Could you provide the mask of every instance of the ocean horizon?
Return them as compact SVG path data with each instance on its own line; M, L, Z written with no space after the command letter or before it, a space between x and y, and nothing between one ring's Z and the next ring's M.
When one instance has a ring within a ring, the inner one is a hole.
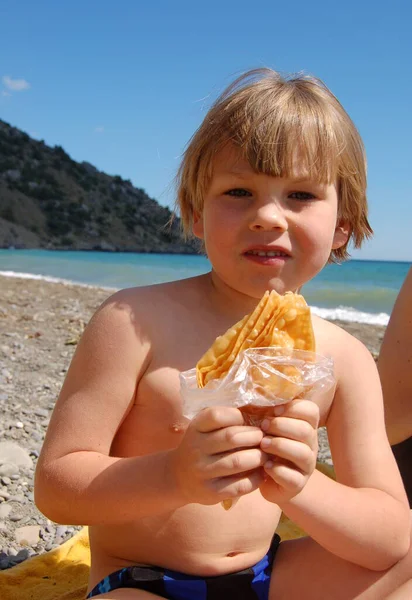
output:
M110 291L128 287L148 285L186 278L205 273L211 269L207 257L200 255L114 253L87 251L29 250L0 249L0 275L7 277L19 277L105 288ZM410 262L352 259L342 264L330 264L301 290L314 314L330 319L386 325L400 288L411 265Z

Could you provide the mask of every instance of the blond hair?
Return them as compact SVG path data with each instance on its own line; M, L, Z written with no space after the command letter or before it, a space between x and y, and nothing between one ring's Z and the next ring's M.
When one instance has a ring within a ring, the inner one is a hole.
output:
M349 257L347 246L351 239L356 249L373 233L367 218L366 182L366 160L362 140L354 124L339 102L322 81L311 76L299 75L287 78L268 68L249 71L234 81L219 97L212 106L186 148L177 176L177 193L176 208L180 212L182 228L186 236L192 234L193 216L195 212L201 214L203 207L203 201L212 177L214 156L229 142L238 147L255 172L277 177L287 177L295 175L297 157L307 170L309 177L324 183L336 183L339 200L339 221L349 223L349 240L344 246L331 252L331 260L341 261Z

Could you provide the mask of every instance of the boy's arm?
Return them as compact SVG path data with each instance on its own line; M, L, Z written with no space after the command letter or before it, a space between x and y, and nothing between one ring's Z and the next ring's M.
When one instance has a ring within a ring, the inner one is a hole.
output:
M159 513L182 505L182 500L168 474L166 452L143 457L119 458L109 456L112 442L119 427L133 404L137 384L150 360L150 344L139 325L131 292L126 290L111 297L96 313L87 327L77 348L51 419L37 467L35 481L35 501L40 510L54 521L77 524L126 522L144 515Z
M355 339L346 334L337 336L336 345L335 372L337 380L337 388L333 404L327 420L328 435L337 478L336 482L315 471L302 491L291 500L280 505L287 516L296 522L314 539L325 548L344 559L373 570L383 570L391 566L406 554L409 548L410 530L409 510L401 479L386 436L380 383L374 361L365 347Z
M258 447L263 435L259 428L246 426L241 412L234 408L223 407L204 410L190 423L178 447L168 451L138 457L122 458L109 456L113 440L134 401L137 386L150 361L151 348L147 333L142 332L139 323L144 321L136 315L135 300L130 291L123 291L110 298L95 315L88 326L78 346L51 419L36 471L35 500L40 510L52 520L63 523L97 525L126 523L147 516L168 512L192 502L210 505L251 492L260 486L262 479L261 468L267 457ZM149 296L143 302L145 320L155 322L155 315L148 319L153 303Z
M392 445L399 443L412 436L412 303L412 269L410 269L396 301L383 339L378 362L378 366L382 384L385 407L385 419L389 440Z

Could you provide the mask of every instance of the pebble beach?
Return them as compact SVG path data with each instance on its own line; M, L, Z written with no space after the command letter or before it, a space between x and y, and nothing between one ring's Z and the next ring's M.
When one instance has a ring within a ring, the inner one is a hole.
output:
M33 555L49 551L71 537L79 527L53 523L42 515L34 505L33 496L34 471L52 411L76 346L85 326L95 310L112 293L106 289L59 283L52 283L40 280L0 276L0 569L9 568ZM351 322L338 322L338 324L362 341L377 359L385 326ZM319 460L332 464L325 430L320 430Z

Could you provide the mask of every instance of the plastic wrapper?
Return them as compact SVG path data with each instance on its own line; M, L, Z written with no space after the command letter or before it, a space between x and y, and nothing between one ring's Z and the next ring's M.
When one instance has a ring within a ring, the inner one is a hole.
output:
M241 352L224 378L210 380L204 388L198 388L195 368L181 373L180 378L183 403L183 415L190 420L205 408L216 406L234 406L241 410L247 424L258 426L267 415L272 416L271 408L298 398L312 399L315 395L328 391L334 384L333 360L313 352L281 347L267 347L263 348L250 348ZM225 510L229 510L239 499L225 499L221 504Z
M334 385L333 360L310 351L277 347L268 347L264 348L250 348L241 352L225 377L212 380L203 388L197 388L196 368L180 373L181 393L183 401L183 415L190 420L203 409L214 406L233 406L241 409L247 423L251 425L259 425L267 414L272 414L269 408L299 398L310 399L320 393L325 392Z

